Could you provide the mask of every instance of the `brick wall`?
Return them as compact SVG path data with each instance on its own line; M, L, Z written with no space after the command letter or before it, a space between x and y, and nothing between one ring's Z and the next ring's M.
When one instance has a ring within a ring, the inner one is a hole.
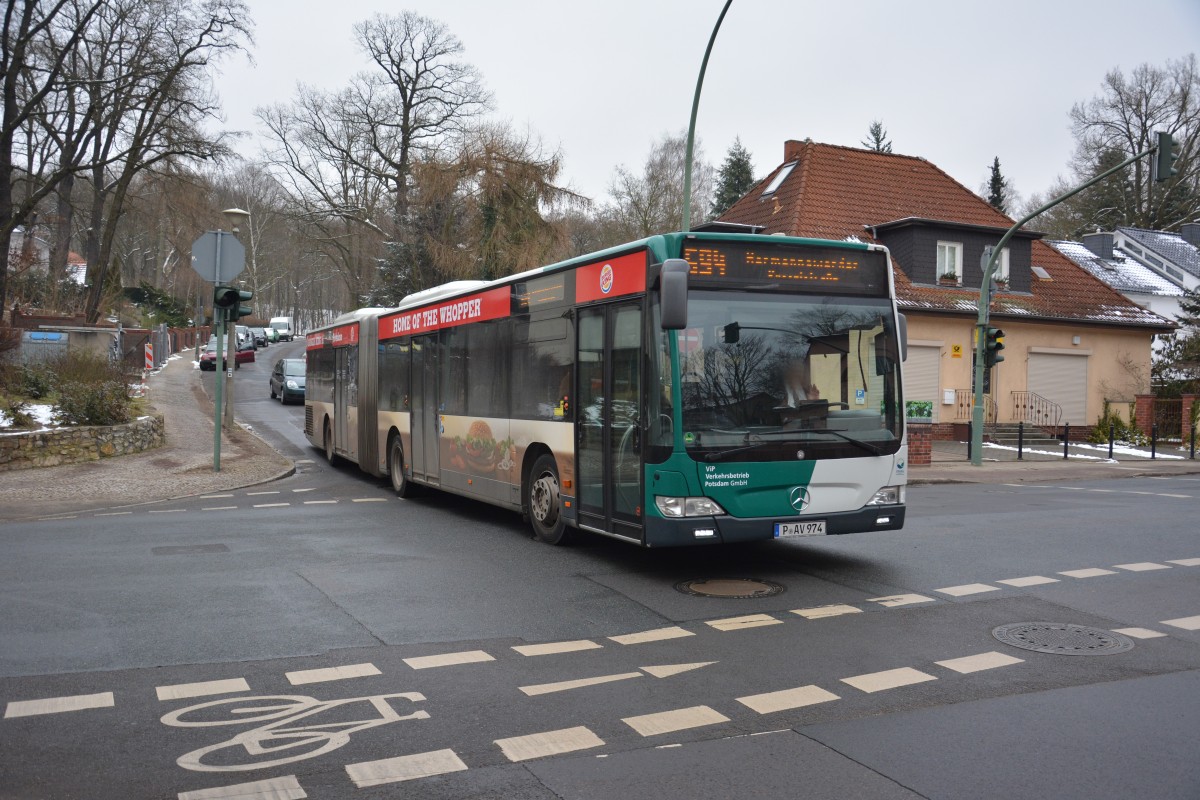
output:
M908 452L909 464L913 466L930 465L932 460L933 425L926 423L916 423L910 422L907 424Z

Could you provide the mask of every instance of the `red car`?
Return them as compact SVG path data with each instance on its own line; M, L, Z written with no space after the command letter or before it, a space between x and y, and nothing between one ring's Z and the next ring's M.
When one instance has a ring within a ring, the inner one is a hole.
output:
M216 371L217 353L216 339L212 338L209 342L205 349L201 352L199 362L199 368L204 371ZM239 350L235 356L235 369L240 368L240 364L244 361L254 361L254 351L252 349L248 351L248 359L246 356L246 351Z

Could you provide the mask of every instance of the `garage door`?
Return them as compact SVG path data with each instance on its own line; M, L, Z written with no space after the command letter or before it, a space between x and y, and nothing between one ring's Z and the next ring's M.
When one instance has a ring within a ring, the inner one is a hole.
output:
M1089 423L1087 412L1087 356L1030 353L1028 363L1028 382L1029 390L1059 405L1062 409L1061 423L1069 423L1073 425L1085 425Z
M938 421L941 407L940 372L941 348L937 346L910 346L904 364L904 397L906 401L929 401L933 403L933 421Z

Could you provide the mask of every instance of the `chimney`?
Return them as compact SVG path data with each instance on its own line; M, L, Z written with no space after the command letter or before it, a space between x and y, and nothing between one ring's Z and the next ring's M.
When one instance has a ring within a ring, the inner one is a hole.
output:
M1200 247L1200 222L1189 222L1182 225L1180 229L1180 234L1185 241L1194 246Z
M803 142L795 140L787 140L785 143L785 151L783 163L791 163L799 160L804 146L810 142L807 141Z
M1097 256L1104 259L1111 260L1114 256L1114 233L1099 233L1085 234L1083 237L1083 244L1093 253Z

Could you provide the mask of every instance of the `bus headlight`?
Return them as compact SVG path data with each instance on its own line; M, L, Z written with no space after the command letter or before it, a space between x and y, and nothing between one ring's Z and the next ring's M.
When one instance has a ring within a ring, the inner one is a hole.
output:
M886 486L876 492L866 505L870 506L903 504L904 500L904 486Z
M672 497L656 496L655 501L657 507L664 517L675 518L722 515L726 513L720 505L708 497Z

